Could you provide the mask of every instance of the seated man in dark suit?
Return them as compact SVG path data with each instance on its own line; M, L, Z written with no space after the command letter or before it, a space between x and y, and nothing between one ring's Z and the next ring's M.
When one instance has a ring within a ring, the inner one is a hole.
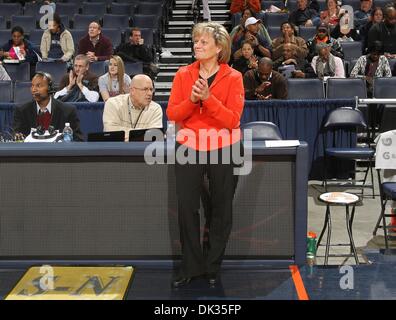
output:
M53 99L52 94L54 92L52 79L50 75L46 73L38 72L33 76L31 90L33 100L17 107L14 112L13 128L16 134L26 136L30 134L32 128L36 128L40 126L46 130L51 126L56 130L63 131L65 123L69 122L71 127L73 130L73 139L76 141L83 141L80 124L76 109L72 106L67 105L60 101Z

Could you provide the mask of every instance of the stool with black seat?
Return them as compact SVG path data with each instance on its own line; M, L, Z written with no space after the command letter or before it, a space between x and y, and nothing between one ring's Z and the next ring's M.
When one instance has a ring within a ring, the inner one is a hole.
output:
M352 228L355 212L355 207L357 203L359 203L360 199L357 195L345 192L328 192L320 195L318 199L326 204L326 210L325 221L320 235L318 239L317 245L317 249L319 248L321 241L327 228L327 238L325 247L325 260L324 265L328 265L328 257L349 257L353 256L357 265L359 264L356 248L354 243L353 236ZM331 245L331 238L332 226L331 217L331 213L330 206L345 206L346 227L349 239L349 244L342 243L336 244ZM350 254L335 254L331 255L329 254L330 246L350 246ZM353 209L350 213L350 206Z

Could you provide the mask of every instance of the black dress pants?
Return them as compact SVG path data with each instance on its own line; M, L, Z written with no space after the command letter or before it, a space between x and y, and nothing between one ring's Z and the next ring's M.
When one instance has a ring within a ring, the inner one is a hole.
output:
M219 156L219 164L213 164L209 163L210 157L209 152L205 152L207 159L207 164L180 164L176 161L175 172L176 170L176 186L178 201L178 215L180 234L180 239L182 247L182 260L179 275L181 277L190 277L202 275L206 273L216 273L219 271L231 230L232 226L232 204L234 192L236 185L236 178L233 174L234 165L232 163L222 163L221 153ZM205 255L201 244L200 219L199 213L201 193L205 174L207 175L209 182L209 198L211 211L210 218L205 224L208 229L207 237L208 236Z

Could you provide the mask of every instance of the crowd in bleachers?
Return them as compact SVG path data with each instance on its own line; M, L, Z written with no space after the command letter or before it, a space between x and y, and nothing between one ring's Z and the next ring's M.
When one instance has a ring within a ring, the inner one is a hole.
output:
M249 99L270 99L288 97L288 78L306 79L315 77L325 81L330 77L362 77L366 80L368 97L372 94L373 78L394 76L396 72L396 17L395 4L388 0L347 0L341 2L333 0L291 0L284 2L280 0L231 1L230 13L233 27L231 31L232 47L232 66L246 75L245 85L255 77L257 85L265 83L267 94L248 94ZM0 58L4 61L0 68L0 81L9 81L1 87L10 87L12 93L0 94L1 102L19 102L29 97L29 81L36 70L51 73L57 90L62 90L66 82L61 80L68 79L73 68L73 59L80 54L86 55L89 62L88 68L100 81L95 87L100 94L99 99L104 101L128 84L127 76L144 73L154 78L158 71L156 64L156 54L161 48L161 39L172 5L172 0L128 1L93 0L87 1L75 0L55 1L23 1L6 3L0 3ZM55 10L55 14L48 24L48 29L44 31L40 27L45 12L39 12L44 3ZM259 69L259 60L264 57L271 59L272 68L268 78ZM282 80L283 94L276 94L268 85L275 78ZM121 70L110 75L109 66L110 62ZM351 5L355 12L350 12L340 5Z
M334 0L290 0L285 3L281 1L262 0L261 3L257 1L232 1L231 8L233 29L231 30L233 67L244 74L247 99L279 99L295 96L293 92L288 94L290 79L317 78L325 82L330 78L361 78L365 80L367 89L364 96L372 97L373 91L373 82L375 78L396 76L396 14L395 3L390 0L345 0L341 2ZM306 98L310 98L310 90L305 90ZM350 5L353 9L346 7L342 5ZM271 71L265 70L272 65ZM280 93L279 86L285 91ZM257 89L252 88L254 82ZM248 5L243 8L242 3Z
M158 71L156 64L156 54L160 49L160 40L169 15L171 0L136 1L132 0L124 1L93 0L87 1L66 0L64 1L0 1L0 60L0 81L6 81L0 86L9 90L0 94L0 102L20 102L30 97L30 81L37 70L51 73L56 90L61 90L68 86L67 80L72 78L73 62L78 55L85 55L88 61L87 68L96 77L95 84L92 89L100 93L99 99L104 101L119 91L123 93L130 82L132 75L144 73L153 79ZM82 100L91 101L83 95ZM48 28L43 29L43 21Z

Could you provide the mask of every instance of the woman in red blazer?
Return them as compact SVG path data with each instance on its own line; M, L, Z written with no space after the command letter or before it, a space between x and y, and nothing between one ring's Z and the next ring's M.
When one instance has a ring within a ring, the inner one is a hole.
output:
M179 69L174 79L167 110L168 120L175 121L179 130L177 134L176 172L176 182L180 236L182 248L182 260L179 272L171 285L178 287L188 284L192 278L206 275L211 285L216 283L222 260L232 225L232 203L235 187L234 168L233 161L222 155L231 154L234 147L239 147L240 139L240 120L244 103L244 92L242 74L227 65L231 52L230 36L222 25L212 22L196 24L192 34L196 62ZM209 228L208 249L204 255L200 241L200 220L198 212L200 205L200 190L206 173L210 184L209 190L212 209L210 220L206 222ZM179 163L178 153L186 153L197 158L197 163ZM218 156L218 164L209 161L214 153ZM198 163L198 159L206 159L208 164Z

